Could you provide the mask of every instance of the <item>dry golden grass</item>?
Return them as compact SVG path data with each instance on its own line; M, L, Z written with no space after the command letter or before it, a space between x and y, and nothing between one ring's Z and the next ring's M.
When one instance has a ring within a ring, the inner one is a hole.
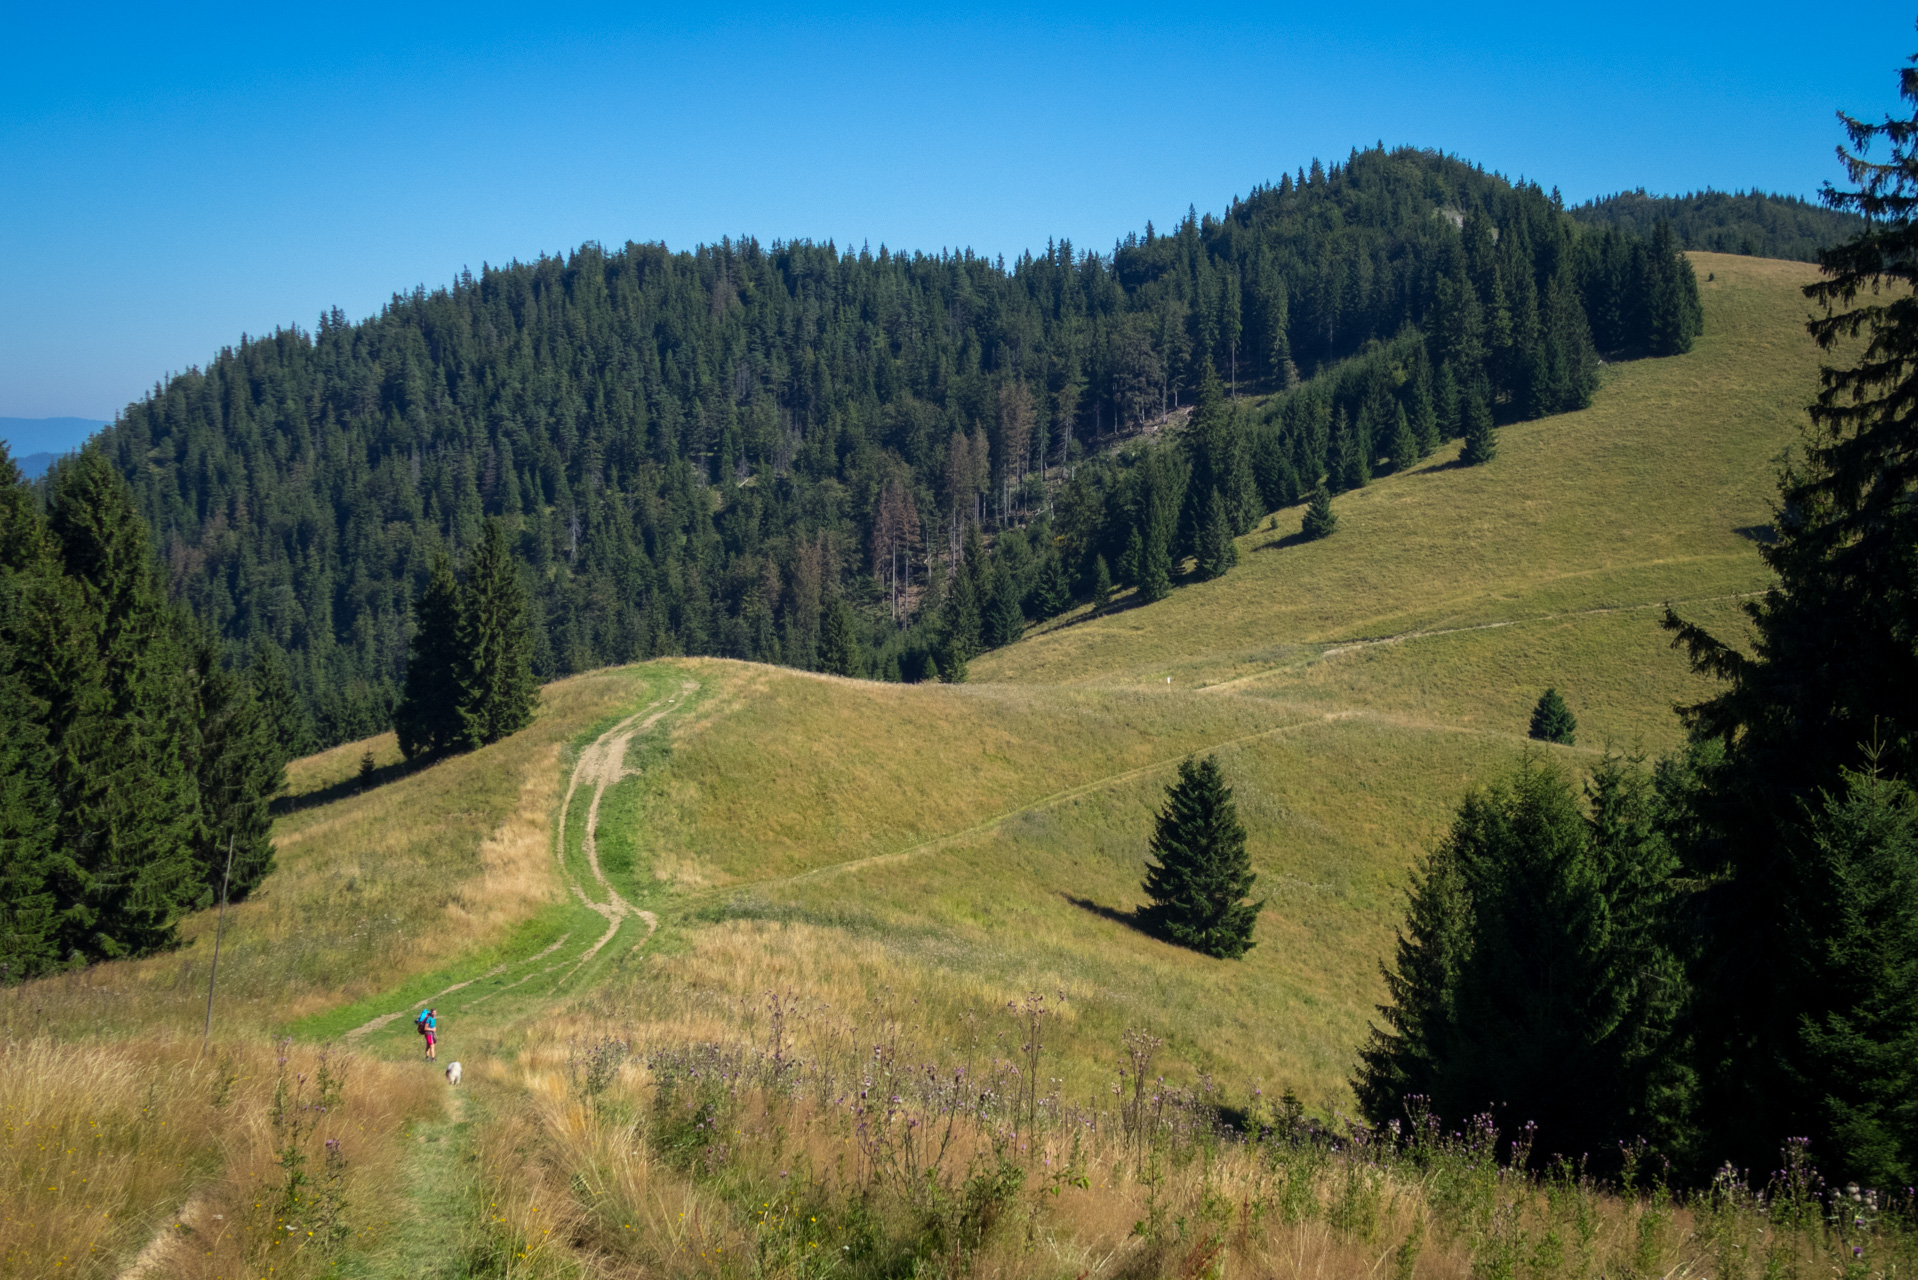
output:
M1033 1104L1015 1101L1020 1071L1051 1068L1054 1025L1041 1014L1037 1059L1023 1054L1035 1031L1029 1007L981 1016L958 1039L947 1016L896 994L860 1009L827 1008L804 998L740 1002L667 983L544 1018L490 1074L512 1104L488 1121L480 1141L488 1194L467 1257L509 1260L523 1277L923 1275L1021 1277L1388 1276L1403 1280L1523 1275L1533 1280L1705 1273L1740 1280L1768 1267L1819 1279L1851 1274L1850 1240L1789 1228L1745 1196L1677 1208L1662 1192L1619 1198L1571 1176L1535 1181L1498 1167L1484 1142L1442 1141L1408 1155L1338 1129L1303 1142L1281 1107L1260 1103L1251 1118L1275 1127L1250 1144L1189 1121L1203 1096L1160 1100L1148 1046L1143 1091L1076 1106L1046 1084ZM1879 1275L1908 1264L1915 1242L1890 1221L1868 1235Z
M402 1126L438 1103L428 1076L333 1053L326 1068L340 1083L340 1093L320 1112L317 1054L256 1041L220 1043L203 1059L196 1041L158 1038L75 1045L43 1039L10 1041L0 1051L0 1275L44 1277L49 1275L207 1277L243 1274L314 1275L327 1271L341 1246L378 1249L388 1221L377 1206L395 1190ZM311 1180L287 1193L292 1154L302 1161ZM284 1070L287 1092L276 1112L275 1095Z

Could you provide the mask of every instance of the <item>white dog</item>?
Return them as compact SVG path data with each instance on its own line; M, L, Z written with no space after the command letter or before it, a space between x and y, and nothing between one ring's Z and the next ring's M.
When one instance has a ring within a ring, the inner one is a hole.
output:
M456 1060L446 1068L445 1073L448 1084L457 1085L461 1082L461 1064Z

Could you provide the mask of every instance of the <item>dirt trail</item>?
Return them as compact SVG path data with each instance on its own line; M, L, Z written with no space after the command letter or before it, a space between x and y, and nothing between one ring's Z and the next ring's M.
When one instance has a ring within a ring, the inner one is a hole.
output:
M173 1257L183 1245L185 1236L201 1228L199 1220L206 1207L197 1192L156 1231L132 1262L119 1273L118 1280L141 1280L171 1274Z
M1444 628L1418 629L1383 636L1355 638L1330 642L1316 654L1297 661L1265 668L1234 678L1201 686L1197 692L1210 693L1230 689L1271 676L1298 670L1310 665L1363 649L1400 644L1408 641L1485 631L1541 622L1661 609L1674 605L1699 604L1753 598L1763 592L1745 592L1731 594L1638 604L1597 607Z
M580 902L606 920L607 928L553 985L558 989L610 942L626 919L636 917L645 923L649 940L659 925L655 913L630 904L606 878L597 857L596 833L600 805L607 789L626 775L625 756L633 737L655 726L700 686L687 678L675 694L653 702L614 725L580 752L561 805L554 853L563 879ZM567 814L582 782L593 788L581 838L582 851L600 897L592 896L568 866L565 855ZM380 1015L346 1033L346 1038L360 1038L452 993L498 975L514 966L503 963L481 974L453 984L407 1008ZM534 965L562 948L572 936L569 932L526 962L514 962ZM529 972L502 990L509 990L560 967L565 961ZM494 990L467 1003L469 1008L500 993Z
M596 835L600 805L608 788L626 776L625 757L633 737L650 729L700 686L689 678L683 681L677 694L661 700L615 725L581 753L562 803L556 851L564 871L566 817L575 793L583 780L594 787L581 836L581 848L594 881L605 896L603 901L595 901L577 879L568 882L580 902L606 919L607 929L555 984L557 990L611 941L627 917L636 916L646 924L649 939L659 926L656 914L631 905L606 878L597 856Z

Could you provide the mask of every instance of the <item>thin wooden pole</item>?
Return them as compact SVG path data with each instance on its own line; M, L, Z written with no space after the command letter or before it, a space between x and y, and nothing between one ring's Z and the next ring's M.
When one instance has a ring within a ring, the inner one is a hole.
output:
M226 908L235 837L230 832L228 854L223 875L221 902L216 924L216 940L209 972L209 987L201 1053L203 1059L209 1041L214 997L214 985L217 972L217 964L223 928L224 912Z

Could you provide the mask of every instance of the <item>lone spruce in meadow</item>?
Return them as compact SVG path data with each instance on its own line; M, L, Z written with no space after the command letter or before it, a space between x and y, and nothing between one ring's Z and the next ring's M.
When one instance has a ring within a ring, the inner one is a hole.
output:
M1336 530L1337 517L1332 507L1329 490L1323 482L1312 490L1307 508L1303 518L1301 532L1307 540L1317 540L1328 536Z
M1144 922L1167 940L1219 958L1240 959L1253 946L1252 929L1264 902L1245 902L1256 879L1245 850L1246 834L1238 819L1232 789L1226 785L1214 756L1195 762L1191 757L1180 764L1178 781L1168 788L1166 806L1159 816L1149 849L1157 861L1149 864L1143 887L1152 902L1139 913Z
M1537 702L1530 721L1529 736L1533 739L1563 745L1574 745L1577 723L1574 716L1554 686L1547 689Z

